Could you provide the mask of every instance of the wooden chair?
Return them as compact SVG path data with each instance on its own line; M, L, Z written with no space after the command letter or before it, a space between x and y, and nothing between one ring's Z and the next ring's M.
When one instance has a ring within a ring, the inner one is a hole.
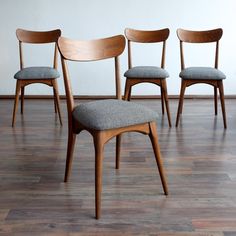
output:
M125 47L125 38L121 35L113 37L89 41L78 41L60 37L58 41L58 47L61 54L62 65L67 103L68 115L68 143L65 176L64 182L67 182L70 174L76 137L82 130L86 130L93 136L95 151L95 194L96 216L97 220L100 216L101 203L103 152L104 146L111 138L116 137L116 168L119 168L120 150L121 133L126 132L134 131L149 135L152 143L155 156L165 194L167 195L168 191L163 170L161 156L156 128L156 124L157 114L153 111L141 105L121 100L120 78L119 71L119 56L123 51ZM114 58L115 64L116 99L109 99L89 102L80 104L79 106L75 106L72 91L67 64L67 61L91 61L107 59Z
M57 58L58 52L56 43L62 32L58 28L57 30L41 32L37 31L31 31L20 29L16 29L16 35L19 41L20 63L20 70L13 76L16 80L16 87L14 107L13 113L12 124L14 127L20 92L21 94L21 114L23 114L24 106L24 98L25 86L35 83L41 83L53 87L54 99L54 105L55 113L59 112L58 113L61 126L62 124L62 120L60 110L60 105L58 89L57 81L56 79L61 76L57 70ZM54 43L55 45L53 67L44 67L46 66L38 67L40 66L34 67L24 67L23 56L22 43L39 44Z
M164 69L165 65L165 57L166 41L169 36L169 29L164 29L152 31L147 31L131 29L126 28L125 31L125 35L128 41L128 69L124 75L126 78L125 92L124 99L129 101L131 97L131 90L134 85L141 83L151 83L160 86L161 96L162 110L162 114L164 114L164 102L165 102L168 119L169 125L171 128L171 115L170 115L168 98L166 80L169 76L168 72ZM162 48L161 63L160 67L152 66L138 66L132 67L131 52L131 43L161 43L163 44Z
M195 84L202 83L208 84L214 86L214 97L215 111L215 115L217 115L217 89L219 89L222 111L224 126L224 128L227 128L225 107L224 96L223 81L226 77L218 68L219 43L223 33L223 30L219 28L220 29L216 29L205 31L192 31L181 29L177 29L177 35L180 41L181 68L181 71L179 75L181 79L181 88L178 108L176 120L176 127L178 126L180 113L182 114L184 95L186 87L188 87ZM216 43L215 60L214 67L189 67L185 68L184 56L183 47L183 42L188 43Z

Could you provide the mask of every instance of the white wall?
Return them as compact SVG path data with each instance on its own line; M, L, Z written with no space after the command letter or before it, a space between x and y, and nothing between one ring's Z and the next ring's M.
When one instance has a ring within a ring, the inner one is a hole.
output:
M61 28L64 36L76 39L85 39L100 38L117 34L122 34L126 27L130 27L142 29L157 29L166 27L170 28L171 33L167 43L166 68L170 74L168 81L168 86L169 94L179 94L180 81L178 74L180 69L179 50L179 44L176 35L176 29L180 27L199 30L219 27L223 27L224 33L220 46L220 56L219 67L227 76L225 83L225 94L236 94L236 16L235 12L236 6L235 0L200 0L196 1L190 0L145 0L41 0L0 0L0 81L0 95L10 95L14 94L15 88L15 81L13 78L14 73L18 70L19 66L18 43L15 36L15 29L22 28L34 30L48 30L56 28ZM84 63L77 66L70 65L72 71L71 73L74 89L74 94L81 95L107 95L114 94L114 89L113 72L109 61L104 62L88 63ZM51 57L47 47L45 52L41 47L38 51L33 47L27 47L26 55L26 62L31 62L28 65L40 63L47 65ZM134 62L138 63L155 65L155 61L159 62L159 57L157 59L153 45L144 49L149 51L149 59L144 59L145 52L141 48L137 47L137 52L144 55ZM213 65L213 59L211 54L206 53L198 55L201 51L190 51L194 56L188 58L196 63ZM51 94L51 89L46 86L40 85L34 85L26 88L26 94ZM155 94L160 91L153 85L140 85L134 89L133 94ZM212 94L213 90L211 87L204 85L196 85L186 91L190 94ZM121 57L121 74L127 69L127 51ZM59 80L60 93L64 95L63 79ZM38 56L29 52L31 48ZM124 78L122 78L122 85L124 88Z

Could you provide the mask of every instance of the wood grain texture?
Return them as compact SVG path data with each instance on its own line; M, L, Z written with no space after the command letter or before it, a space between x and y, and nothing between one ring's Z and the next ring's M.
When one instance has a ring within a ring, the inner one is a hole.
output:
M92 61L105 59L119 56L124 50L125 44L125 39L123 35L117 35L112 37L87 41L83 41L68 39L70 38L60 37L58 41L58 45L61 53L65 59L75 61Z
M11 128L11 110L14 100L1 100L0 123L0 193L0 235L30 235L69 236L73 235L98 236L144 235L159 236L236 236L236 230L236 149L235 145L236 129L236 111L235 100L226 99L228 115L228 129L224 131L221 114L214 118L213 100L186 99L183 116L180 120L179 128L169 128L167 119L160 117L158 121L158 129L159 139L164 165L168 178L169 196L165 197L163 193L160 179L157 175L156 164L152 152L150 139L140 134L132 133L122 135L120 159L120 170L115 170L115 138L106 145L104 152L102 205L103 209L103 217L98 222L94 218L94 154L93 141L90 135L85 132L77 138L70 183L63 183L67 140L67 126L60 127L58 116L51 112L53 100L27 100L24 115L17 119L15 128ZM161 106L156 107L156 100L139 100L134 102L141 103L161 113ZM177 100L170 100L170 109L174 116L177 106ZM62 101L62 113L66 114L66 103ZM63 122L67 122L65 114ZM76 103L85 102L75 100Z
M215 29L203 31L196 31L181 29L177 29L177 35L180 40L180 41L184 42L193 43L207 43L219 41L221 39L223 32L224 31L220 28L216 29Z
M41 44L42 43L55 43L61 34L61 30L59 29L48 31L32 31L21 29L17 29L16 31L16 35L18 39L20 42L29 43Z

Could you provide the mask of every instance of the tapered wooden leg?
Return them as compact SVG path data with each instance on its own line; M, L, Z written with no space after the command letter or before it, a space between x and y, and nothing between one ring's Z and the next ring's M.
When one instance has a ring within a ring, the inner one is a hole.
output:
M17 80L16 85L15 97L14 106L13 112L12 123L12 127L14 127L16 115L17 110L18 106L20 92L21 88L21 84L19 80Z
M21 114L23 114L24 110L24 95L25 87L21 87Z
M57 113L57 107L56 94L55 90L53 87L53 91L54 105L54 112Z
M162 85L160 86L161 94L161 102L162 110L162 114L163 116L165 112L164 105L164 93Z
M225 106L224 97L224 93L223 82L221 81L219 81L218 84L220 96L222 111L223 120L224 124L224 127L226 130L227 126L226 115Z
M171 116L170 114L169 103L167 89L166 80L164 80L160 83L162 83L162 87L164 100L165 102L166 108L168 119L169 127L170 127L172 126L171 121Z
M179 119L179 117L182 111L184 96L186 85L185 81L182 80L181 87L180 95L179 100L177 115L176 120L176 127L178 127Z
M52 81L54 94L54 101L56 101L56 106L58 113L61 126L62 126L62 119L60 109L60 100L58 91L58 87L56 79Z
M116 169L119 169L120 165L120 153L121 139L121 135L122 134L116 136Z
M125 87L124 100L129 101L130 101L131 96L131 92L132 86L129 79L127 77Z
M102 168L103 158L104 144L101 136L99 132L95 138L94 137L95 155L95 205L96 211L95 209L96 215L96 219L99 219L101 214L101 203L102 185Z
M152 143L153 149L155 156L156 160L160 175L163 188L165 195L168 195L168 189L165 177L164 169L163 167L162 160L161 156L160 149L158 141L158 137L157 133L156 126L155 122L151 122L153 123L150 123L150 132L149 136Z
M214 101L215 111L215 115L219 114L218 113L218 100L217 97L218 99L217 92L217 88L218 87L214 86Z
M73 157L74 149L76 138L76 134L72 132L73 131L69 129L68 136L67 152L66 163L65 174L64 178L64 182L67 182L69 178L71 170Z

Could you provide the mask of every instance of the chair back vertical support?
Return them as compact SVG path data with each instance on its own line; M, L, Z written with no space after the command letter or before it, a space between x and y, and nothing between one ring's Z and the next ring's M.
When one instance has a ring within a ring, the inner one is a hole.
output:
M167 40L163 41L162 53L161 62L161 68L163 68L164 70L165 66L165 59L166 45L166 41Z
M24 68L23 55L22 47L22 43L23 42L19 41L19 48L20 62L20 69L22 70Z
M184 42L180 41L180 55L181 59L180 57L181 61L181 70L185 69L184 56L183 47L183 43Z
M132 41L128 40L128 68L131 69L132 67L132 62L131 49L131 42Z
M218 69L218 65L219 51L219 39L216 43L216 47L215 58L215 68Z
M73 95L72 88L69 76L68 68L66 60L62 57L61 56L61 60L62 66L63 76L65 88L66 97L67 107L68 118L69 126L72 125L72 112L74 108L74 100Z
M58 68L58 50L57 45L55 42L54 56L53 64L53 68L56 69Z
M122 99L121 87L120 74L120 68L119 61L119 57L117 57L119 56L115 57L115 75L116 91L116 98L120 100Z

